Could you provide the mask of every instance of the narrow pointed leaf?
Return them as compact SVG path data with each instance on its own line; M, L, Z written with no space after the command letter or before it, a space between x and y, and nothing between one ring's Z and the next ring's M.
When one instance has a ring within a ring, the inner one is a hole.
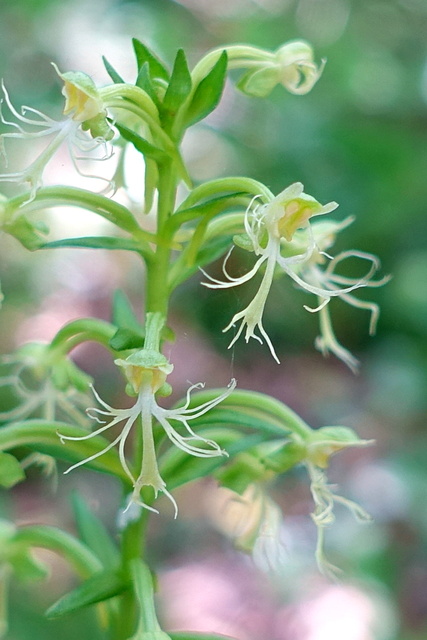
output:
M135 251L141 253L141 245L135 240L128 238L122 238L107 236L96 236L92 237L69 238L45 243L41 248L45 249L68 248L78 247L83 248L118 250Z
M107 72L114 83L120 84L125 82L124 80L112 66L108 61L104 55L102 59Z
M191 102L188 108L185 120L185 127L191 125L201 120L211 113L218 104L222 95L225 83L227 67L227 53L224 51L214 66L204 79L200 82L195 91Z
M116 123L116 127L123 138L128 142L132 143L133 145L139 152L148 157L157 160L164 160L168 155L161 149L153 145L149 142L124 125L120 125Z
M155 88L151 79L149 63L145 62L140 69L136 80L135 85L143 90L150 96L158 108L159 106L159 100L155 90Z
M128 583L118 572L112 571L103 571L95 574L72 591L63 596L47 610L45 615L49 618L56 618L104 601L123 593L128 587Z
M178 109L189 95L192 87L192 81L184 51L180 48L177 53L171 77L163 102L163 108L172 115L174 115Z
M101 561L106 568L118 566L120 561L120 556L117 548L101 520L93 512L76 491L72 497L73 509L77 525L80 538L93 552Z
M167 81L169 80L169 74L166 68L163 64L142 42L135 38L133 38L132 42L137 61L138 73L144 63L148 62L150 71L151 79L160 78Z
M136 332L142 332L142 325L138 320L131 303L129 299L122 290L119 289L114 292L112 314L112 320L115 325L120 328L130 329Z
M145 338L142 331L138 333L129 329L119 328L110 341L109 344L111 348L117 351L121 351L130 349L141 348L143 347Z

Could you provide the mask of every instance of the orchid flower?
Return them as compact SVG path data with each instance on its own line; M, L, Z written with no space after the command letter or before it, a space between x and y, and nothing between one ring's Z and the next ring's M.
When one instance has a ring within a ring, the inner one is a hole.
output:
M228 50L229 56L229 68L246 68L247 70L237 83L238 88L248 95L258 97L265 97L270 94L277 84L282 84L291 94L304 95L311 90L322 74L326 61L322 60L320 66L315 63L313 50L309 43L302 40L295 40L284 44L274 52L270 52L254 47L237 46Z
M224 281L214 278L203 272L209 281L202 284L211 288L227 288L237 286L251 280L266 262L265 269L259 289L247 307L235 315L223 331L228 330L241 320L240 325L228 348L233 345L246 327L245 335L246 343L251 338L263 342L255 332L257 328L267 344L275 360L279 361L270 339L263 326L262 317L276 268L280 268L303 290L316 296L320 303L315 309L304 305L306 310L321 313L321 337L317 339L316 346L325 353L330 350L354 370L358 361L337 342L332 330L326 306L332 297L338 297L356 307L369 309L371 313L371 333L374 332L379 310L376 304L359 300L351 295L352 291L361 287L374 287L383 285L389 278L372 281L372 277L379 267L379 260L373 255L357 251L344 252L333 258L325 252L334 242L337 232L349 225L352 219L339 223L317 221L311 224L311 218L331 212L338 206L334 201L323 206L309 195L305 194L301 183L294 183L269 202L248 207L245 214L244 224L250 247L258 258L254 266L244 276L234 277L229 274L226 267L231 251L227 254L223 265ZM360 278L346 278L335 273L335 267L347 257L355 257L369 261L371 266L366 275ZM322 271L321 267L328 259L330 264Z
M119 359L115 361L117 365L123 368L132 390L138 396L135 403L130 409L115 409L102 400L94 389L94 395L103 409L95 408L88 410L89 415L104 425L87 435L79 437L66 436L59 434L62 441L69 440L85 440L105 432L117 424L124 423L121 433L106 447L92 456L70 467L66 473L98 457L118 444L120 461L125 472L132 483L133 491L128 507L135 503L149 510L158 513L156 509L140 500L141 489L146 486L152 486L156 499L159 492L163 492L174 505L176 518L178 508L175 500L166 488L166 484L160 474L156 455L153 431L153 419L158 423L172 443L187 454L203 458L227 455L216 442L207 439L192 430L189 422L206 413L231 394L237 384L233 378L226 390L214 399L190 408L192 390L204 387L201 383L192 385L188 390L185 403L182 407L171 409L164 409L156 402L156 393L160 391L173 367L163 355L154 350L144 349L133 354L125 360ZM125 451L126 441L133 427L139 419L142 432L142 456L139 473L136 477L126 460ZM183 435L173 424L179 423L188 435ZM105 424L98 416L112 419Z
M330 458L336 453L349 447L358 446L364 447L372 445L375 441L360 439L351 429L344 427L323 427L313 431L309 440L306 444L307 454L304 463L310 477L310 489L315 506L314 512L310 515L317 529L316 559L320 572L335 578L338 569L327 560L324 550L324 535L325 529L335 522L334 508L336 503L343 505L361 522L368 522L372 520L371 516L357 503L334 492L335 487L329 484L325 470L329 467Z
M0 377L0 388L5 388L9 390L13 399L12 406L7 409L3 407L0 413L0 422L7 422L24 420L30 417L40 417L49 421L61 418L75 424L87 426L87 418L83 410L87 407L88 397L84 390L89 388L91 378L78 368L69 358L62 356L55 360L48 344L34 342L26 344L11 355L1 357L0 364L7 374Z
M80 72L70 72L63 74L53 65L64 84L62 92L66 99L64 110L65 120L57 121L29 106L22 106L20 112L13 106L6 88L2 82L3 99L0 104L5 104L15 120L8 120L4 114L4 109L0 109L0 123L15 129L0 135L0 151L7 164L7 157L4 146L4 140L8 138L26 140L35 140L48 137L53 137L43 151L24 170L0 174L0 182L28 183L30 187L29 201L33 200L37 191L42 185L42 177L46 166L64 142L67 142L69 153L76 171L84 177L91 177L107 180L101 176L93 176L82 172L78 165L78 160L86 159L101 160L108 159L112 155L107 150L106 144L114 135L106 119L107 113L95 85L90 77ZM86 155L100 147L105 151L101 157L94 157ZM90 137L85 133L90 131ZM85 154L82 158L79 153Z
M247 343L251 337L262 343L262 338L255 334L256 327L269 347L274 359L280 363L271 341L262 324L263 311L272 283L277 264L294 279L299 279L291 267L310 258L315 248L314 238L309 229L307 245L299 253L284 258L281 254L281 242L283 238L290 246L296 229L309 226L309 219L313 216L327 214L338 206L334 201L323 206L312 197L304 193L302 183L294 183L283 191L270 202L266 204L260 204L254 207L250 205L246 211L244 222L245 230L255 255L259 257L250 271L239 278L231 276L226 269L226 264L231 251L227 255L222 269L227 280L223 281L214 278L203 272L209 281L202 284L210 288L229 288L245 283L254 277L264 263L266 263L265 271L258 291L253 299L245 309L235 315L224 330L229 330L236 322L241 321L239 328L229 347L233 345L246 327L245 339ZM316 293L315 288L308 289Z

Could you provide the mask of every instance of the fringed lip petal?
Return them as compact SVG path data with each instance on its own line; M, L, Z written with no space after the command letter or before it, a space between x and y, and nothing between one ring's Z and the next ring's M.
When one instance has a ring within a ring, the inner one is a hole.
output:
M153 488L156 498L159 491L164 493L174 505L176 517L178 508L175 500L167 489L158 469L153 433L153 418L158 422L173 445L190 455L203 458L228 455L217 443L194 432L189 423L193 419L198 418L220 403L233 392L237 383L233 378L226 390L213 399L190 408L191 392L204 386L200 383L193 385L188 389L184 406L173 409L164 409L157 404L150 381L141 385L135 405L128 409L115 409L101 399L97 392L93 389L94 394L103 409L94 408L88 410L89 416L100 422L96 414L112 418L108 423L103 422L101 427L90 433L82 436L67 436L57 433L64 444L67 440L78 441L87 440L103 433L122 422L125 423L120 434L102 450L69 467L67 473L99 457L117 445L121 465L133 486L133 492L127 510L132 502L157 513L152 506L141 500L140 493L143 487L149 486ZM128 437L138 418L141 422L143 450L139 475L134 474L127 462L125 448ZM189 435L183 435L176 430L172 424L173 420L180 423Z

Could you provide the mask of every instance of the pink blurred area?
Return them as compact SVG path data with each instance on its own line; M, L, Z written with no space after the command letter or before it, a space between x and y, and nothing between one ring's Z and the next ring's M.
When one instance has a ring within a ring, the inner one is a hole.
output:
M285 605L281 604L277 590L266 576L262 576L252 567L238 558L215 556L198 562L194 562L166 571L161 578L161 597L164 610L165 626L171 630L184 629L202 633L218 633L234 637L239 640L377 640L383 636L379 630L379 611L377 605L368 594L354 586L331 584L313 578L312 583L306 583L305 592L298 598Z

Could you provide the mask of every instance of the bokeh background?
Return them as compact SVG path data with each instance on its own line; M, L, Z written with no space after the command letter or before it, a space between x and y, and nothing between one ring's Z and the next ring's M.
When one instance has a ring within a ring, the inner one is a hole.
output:
M153 563L160 572L160 605L166 629L183 628L229 634L240 640L417 640L427 638L427 441L426 437L427 277L427 4L425 0L72 0L0 0L0 72L16 105L29 104L55 116L61 113L60 83L49 62L55 61L61 70L83 70L101 84L109 81L100 59L103 54L128 81L135 77L130 37L140 38L170 64L178 47L184 47L193 63L207 50L225 43L243 42L274 49L289 39L304 38L313 44L317 57L328 60L323 76L309 96L291 96L278 87L266 101L240 96L229 82L220 110L188 136L185 153L195 180L230 174L246 174L264 182L276 193L298 179L320 202L338 201L336 220L355 215L355 222L341 236L338 248L355 248L377 254L393 280L384 288L368 292L382 307L376 338L368 337L368 314L338 303L333 305L334 324L340 340L362 360L358 377L333 358L325 359L313 349L318 319L302 310L307 299L284 280L275 282L264 321L283 363L279 367L262 346L239 344L227 352L228 337L220 332L229 317L251 299L251 285L239 291L208 291L199 286L199 276L175 294L173 323L179 337L170 354L175 364L175 393L202 379L209 386L224 385L235 374L240 387L269 392L289 404L314 426L342 424L355 428L362 437L376 439L375 447L337 456L330 474L343 493L357 499L374 516L374 523L362 527L341 511L327 537L330 556L344 570L340 584L331 583L319 576L313 561L314 535L306 477L296 471L271 490L284 512L283 535L286 551L282 566L268 575L232 548L217 526L217 488L208 484L180 492L180 520L172 522L167 513L154 521L152 531ZM0 261L5 299L1 312L0 348L6 354L27 340L50 339L65 321L92 314L108 319L113 289L121 286L140 307L141 269L134 259L123 254L64 250L28 255L13 239L3 237ZM19 521L57 523L74 530L68 492L77 487L113 531L120 495L108 479L84 471L59 478L56 491L35 472L12 492L0 496L3 517ZM43 589L14 584L11 599L11 640L97 638L90 611L72 619L46 623L42 611L73 582L65 566L52 555L43 554L53 573ZM123 402L122 387L106 355L91 346L76 351L76 360L96 378L98 388L116 406ZM99 223L76 211L53 214L51 225L59 237L94 233ZM67 181L65 158L49 169L48 180ZM2 192L11 194L14 188L2 183Z

